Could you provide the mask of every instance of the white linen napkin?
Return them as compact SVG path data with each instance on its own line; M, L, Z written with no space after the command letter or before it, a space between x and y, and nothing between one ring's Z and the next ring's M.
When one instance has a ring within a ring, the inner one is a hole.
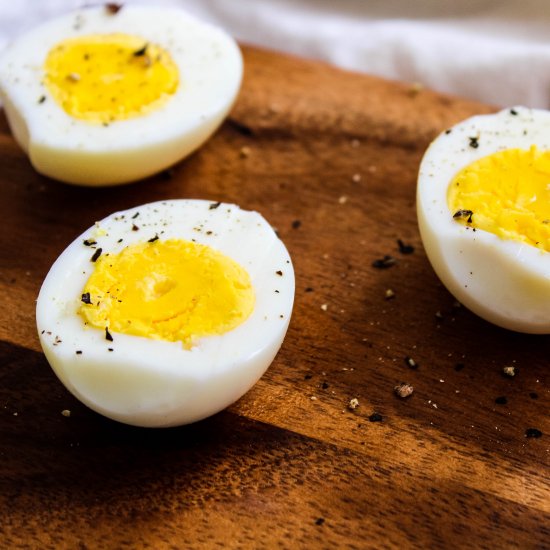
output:
M127 0L123 3L153 3L157 5L178 5L200 17L223 27L241 41L306 57L320 59L341 67L394 79L420 83L433 89L502 106L521 104L532 107L549 108L550 103L550 4L545 0L463 0L459 2L452 0L370 0L169 0ZM0 0L0 50L10 38L46 18L84 4L84 0Z

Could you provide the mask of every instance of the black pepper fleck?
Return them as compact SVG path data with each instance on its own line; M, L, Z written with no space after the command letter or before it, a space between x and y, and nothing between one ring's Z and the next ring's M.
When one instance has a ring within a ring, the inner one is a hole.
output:
M87 293L83 293L81 297L81 301L86 304L92 304L90 294L88 291Z
M209 210L217 209L221 204L221 202L214 202L216 203L211 203L209 206Z
M371 265L376 268L379 269L386 269L395 265L396 261L396 259L389 255L385 255L383 258L379 259L373 261Z
M283 274L284 273L280 270L277 270L276 273L278 276L282 276Z
M176 172L175 168L172 168L174 167L163 170L161 173L161 177L165 180L169 180L173 178L175 176Z
M90 260L91 262L95 262L98 260L102 253L102 248L97 248Z
M463 209L461 209L456 211L453 215L453 219L458 219L467 218L467 223L472 223L473 210Z
M325 519L321 517L320 517L315 520L315 524L319 526L323 525L325 521Z
M368 418L369 421L372 422L382 422L383 420L383 419L382 415L376 412L373 412Z
M105 327L105 336L106 340L113 342L113 338L111 334L108 329L108 327Z
M132 219L136 219L139 215L139 211L135 213L131 218Z
M106 11L110 14L113 15L117 14L122 8L123 7L121 4L113 3L107 3L105 6Z
M156 235L155 236L147 241L150 243L152 243L158 240L160 236Z
M469 137L469 146L473 148L478 148L479 146L479 137Z
M78 355L81 355L83 352L80 350L76 350L76 352L74 352Z
M43 104L46 100L46 96L44 95L43 95L39 98L38 102L39 104Z
M409 244L405 244L401 239L397 239L398 249L399 247L399 252L402 254L411 254L415 251L413 246Z
M133 224L132 227L132 231L138 231L139 229L139 227L135 224Z
M87 246L92 246L97 244L97 242L95 240L91 239L85 239L83 242L84 245Z
M148 45L148 43L145 43L143 47L133 52L133 56L137 57L141 57L145 55L147 51Z

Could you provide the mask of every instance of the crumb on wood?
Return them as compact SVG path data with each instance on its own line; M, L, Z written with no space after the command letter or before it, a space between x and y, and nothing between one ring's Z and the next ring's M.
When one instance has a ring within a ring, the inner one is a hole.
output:
M413 385L403 382L394 387L394 391L397 396L401 398L406 398L410 396L414 391Z
M247 146L243 146L240 150L240 155L242 158L246 158L250 156L251 152L251 148Z
M516 367L514 366L504 366L502 370L503 374L506 376L510 377L514 377L516 374Z
M413 82L410 86L408 91L410 96L414 97L420 93L424 88L423 84L419 82Z
M350 410L354 410L355 409L359 406L359 402L357 398L352 398L349 402L348 407Z

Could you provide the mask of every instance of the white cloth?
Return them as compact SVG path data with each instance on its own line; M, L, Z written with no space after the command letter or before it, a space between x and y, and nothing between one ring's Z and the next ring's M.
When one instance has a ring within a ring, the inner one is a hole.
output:
M125 4L144 3L160 5L178 5L200 17L223 27L241 41L307 57L320 59L342 67L394 79L417 82L434 89L502 106L522 104L531 107L550 108L550 3L546 0L372 0L159 0L126 0ZM10 38L46 18L85 4L84 0L0 0L0 50Z

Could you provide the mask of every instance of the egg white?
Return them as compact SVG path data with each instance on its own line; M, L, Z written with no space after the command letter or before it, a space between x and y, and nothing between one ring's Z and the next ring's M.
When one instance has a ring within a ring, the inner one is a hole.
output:
M88 185L104 185L125 183L149 176L179 161L197 148L215 131L229 111L239 91L243 69L242 56L234 40L221 30L197 20L179 9L144 6L125 6L116 14L110 14L103 5L80 10L49 21L29 31L9 45L0 57L0 95L14 137L28 155L37 172L68 183ZM140 36L146 41L159 45L170 53L180 72L180 84L174 95L159 108L143 116L114 122L107 127L83 121L70 116L49 94L44 83L43 65L49 50L63 39L92 34L107 34L118 32ZM46 101L38 102L43 95Z
M512 240L505 240L494 234L478 229L474 231L454 220L447 204L447 189L453 177L463 168L479 158L510 148L528 149L534 144L541 150L550 150L550 112L516 107L493 114L475 116L460 123L438 136L428 148L420 165L417 190L417 210L420 233L426 253L435 271L448 290L463 304L484 319L505 328L528 333L550 333L550 254L535 247Z
M56 260L44 281L37 301L36 318L41 345L52 368L69 391L90 408L110 418L128 424L151 427L172 426L193 422L218 412L240 398L265 372L282 344L291 316L295 286L293 267L285 246L262 216L255 212L241 210L238 206L198 200L172 200L147 204L109 216L82 234ZM83 288L94 267L90 259L95 250L83 244L84 239L94 239L105 253L116 254L128 245L158 236L162 241L173 238L191 240L213 247L242 265L250 275L256 298L254 310L248 319L236 328L222 335L202 338L188 351L178 342L169 342L112 332L113 342L107 340L103 330L86 327L78 312ZM139 227L139 231L131 230L134 224Z

